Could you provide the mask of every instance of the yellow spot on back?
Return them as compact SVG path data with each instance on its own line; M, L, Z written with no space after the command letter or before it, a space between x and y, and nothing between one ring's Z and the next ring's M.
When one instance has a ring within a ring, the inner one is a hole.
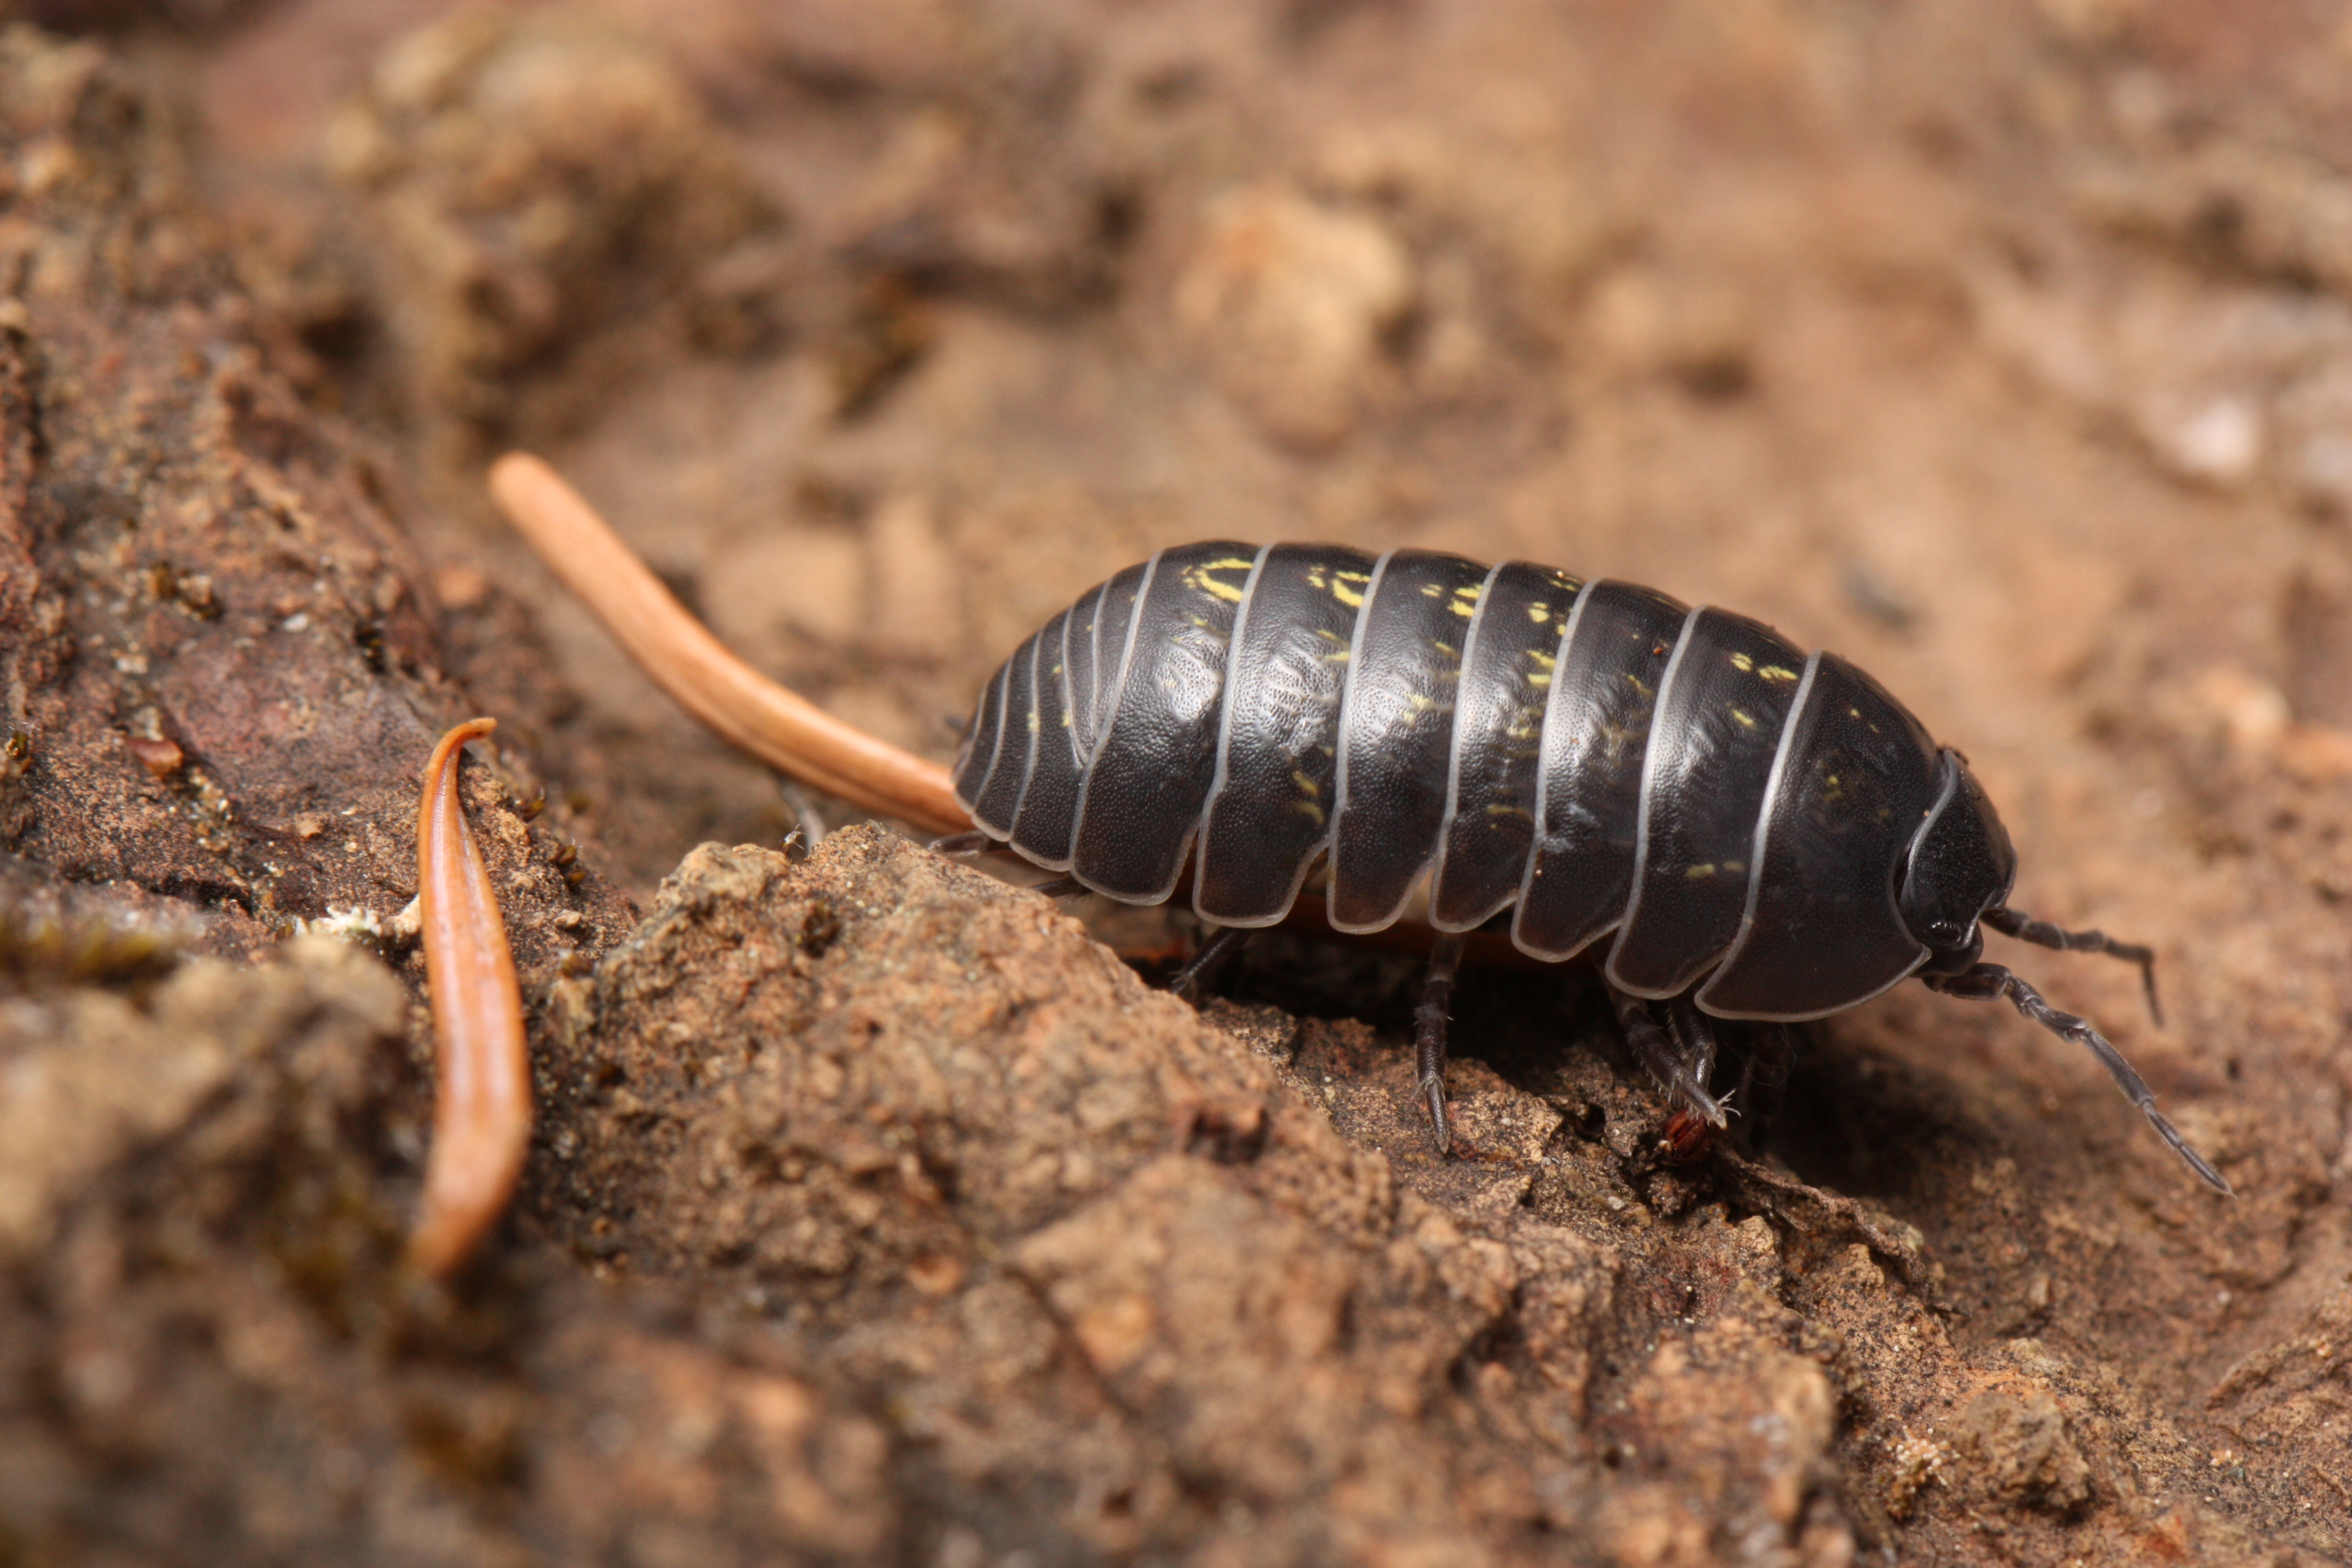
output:
M1727 710L1733 719L1748 730L1757 729L1757 721L1751 715L1738 708L1734 707Z
M1291 776L1294 783L1306 796L1311 799L1319 797L1320 786L1302 770L1295 770Z
M1330 591L1334 598L1344 605L1353 608L1361 606L1365 598L1362 593L1347 585L1345 581L1350 574L1339 573L1330 585Z
M1760 678L1767 680L1785 682L1795 681L1800 678L1798 671L1780 665L1769 665L1761 668L1758 672Z
M1231 603L1237 603L1243 598L1243 590L1239 585L1224 582L1203 572L1191 575L1191 584L1197 589L1221 600Z
M1730 657L1730 662L1735 668L1743 672L1749 672L1754 668L1752 658L1745 652L1735 652Z

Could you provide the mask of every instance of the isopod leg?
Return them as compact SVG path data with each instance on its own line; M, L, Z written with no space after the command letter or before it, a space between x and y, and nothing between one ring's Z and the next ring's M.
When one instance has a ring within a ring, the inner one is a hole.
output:
M975 830L940 837L930 841L929 847L937 853L952 858L962 858L978 854L989 848L994 841L986 833Z
M2234 1195L2229 1184L2156 1108L2154 1094L2119 1050L2105 1039L2086 1019L2055 1009L2032 987L2000 965L1979 963L1954 976L1922 975L1930 989L1966 999L1992 999L2006 995L2022 1014L2054 1033L2091 1050L2133 1104L2137 1106L2157 1131L2205 1182L2224 1194Z
M1200 992L1217 968L1230 957L1236 954L1254 933L1253 928L1215 927L1192 959L1180 968L1168 985L1171 993L1188 1002L1196 1002Z
M1415 1037L1418 1085L1431 1114L1435 1140L1441 1157L1452 1153L1453 1143L1444 1099L1444 1078L1451 995L1465 943L1465 936L1457 931L1436 934L1420 1002L1415 1012Z
M1718 1130L1728 1124L1724 1106L1709 1094L1704 1076L1694 1072L1695 1056L1680 1047L1650 1014L1647 1001L1609 985L1608 990L1629 1043L1659 1083Z
M1711 1022L1685 994L1672 999L1667 1005L1667 1023L1684 1065L1686 1079L1704 1088L1711 1083L1720 1045Z
M2144 945L2117 942L2098 930L2070 931L2019 910L1999 906L1983 912L1982 922L2010 937L2057 951L2098 952L2135 963L2141 969L2146 997L2152 1017L2161 1026L2163 1018L2154 975L2154 952Z
M781 795L794 816L795 827L801 833L803 843L812 849L820 845L827 835L828 829L818 806L814 794L797 780L785 773L778 773L776 777Z
M1767 1021L1754 1026L1738 1089L1748 1109L1748 1133L1750 1142L1760 1151L1765 1142L1770 1122L1780 1107L1796 1056L1795 1039L1788 1024Z

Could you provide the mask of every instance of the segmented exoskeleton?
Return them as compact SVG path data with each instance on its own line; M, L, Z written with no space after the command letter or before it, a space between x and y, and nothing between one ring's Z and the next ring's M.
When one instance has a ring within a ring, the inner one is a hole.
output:
M2228 1187L2157 1110L2146 1085L2109 1041L1981 955L1980 924L2045 946L2105 952L2141 964L2154 1005L2150 953L2092 932L2068 933L2005 907L2017 863L2005 830L1966 764L1872 679L1834 653L1804 652L1757 620L1520 561L1489 567L1447 553L1217 541L1169 549L1096 586L1021 647L984 688L955 771L955 791L984 834L1085 888L1132 904L1166 900L1191 862L1192 907L1221 936L1281 921L1320 863L1332 926L1373 931L1398 921L1419 888L1438 938L1418 1028L1423 1084L1443 1147L1444 1010L1465 933L1508 913L1513 944L1538 960L1564 960L1613 933L1601 970L1633 1042L1668 1087L1718 1127L1709 1018L1790 1023L1849 1008L1913 974L1950 995L2011 998L2026 1016L2093 1050L2165 1139L2214 1187Z

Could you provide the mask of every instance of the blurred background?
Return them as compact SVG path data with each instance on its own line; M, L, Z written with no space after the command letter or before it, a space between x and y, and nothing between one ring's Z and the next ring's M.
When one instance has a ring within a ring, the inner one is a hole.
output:
M1201 537L1316 538L1530 558L1744 611L1868 668L1973 762L2019 843L2021 907L2157 946L2172 1026L2147 1021L2128 966L2027 953L2016 968L2106 1026L2247 1195L2216 1221L2098 1071L2011 1017L1905 991L1823 1026L1797 1159L1806 1179L1885 1203L1924 1233L1966 1315L1921 1332L1986 1379L2048 1376L2109 1455L2165 1412L2165 1468L2073 1473L2019 1483L2042 1531L2016 1552L1956 1527L1944 1544L1988 1561L2105 1560L2319 1561L2349 1541L2352 1120L2345 906L2352 868L2352 5L2317 0L634 0L502 6L421 0L34 0L31 16L112 50L162 104L270 364L341 426L418 543L448 668L549 777L559 819L640 902L698 841L776 843L795 819L770 775L709 740L642 679L494 519L482 470L511 446L552 460L735 649L846 718L942 761L982 679L1022 637L1087 585L1161 545ZM1901 1519L1931 1470L1842 1426L1856 1517Z

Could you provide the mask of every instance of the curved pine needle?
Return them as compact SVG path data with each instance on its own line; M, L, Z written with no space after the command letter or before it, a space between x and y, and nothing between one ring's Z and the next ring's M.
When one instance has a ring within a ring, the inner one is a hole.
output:
M640 668L699 721L739 749L820 790L938 834L968 831L973 825L955 797L948 771L845 723L754 670L725 647L686 609L575 491L544 462L525 453L509 453L492 466L489 487L501 510L553 573L595 613Z
M533 1117L520 987L489 874L462 811L458 789L460 755L466 742L493 732L497 721L480 717L454 728L441 739L425 770L418 833L419 913L437 1047L436 1100L422 1205L408 1247L409 1261L428 1276L442 1278L461 1263L505 1208L527 1151Z

